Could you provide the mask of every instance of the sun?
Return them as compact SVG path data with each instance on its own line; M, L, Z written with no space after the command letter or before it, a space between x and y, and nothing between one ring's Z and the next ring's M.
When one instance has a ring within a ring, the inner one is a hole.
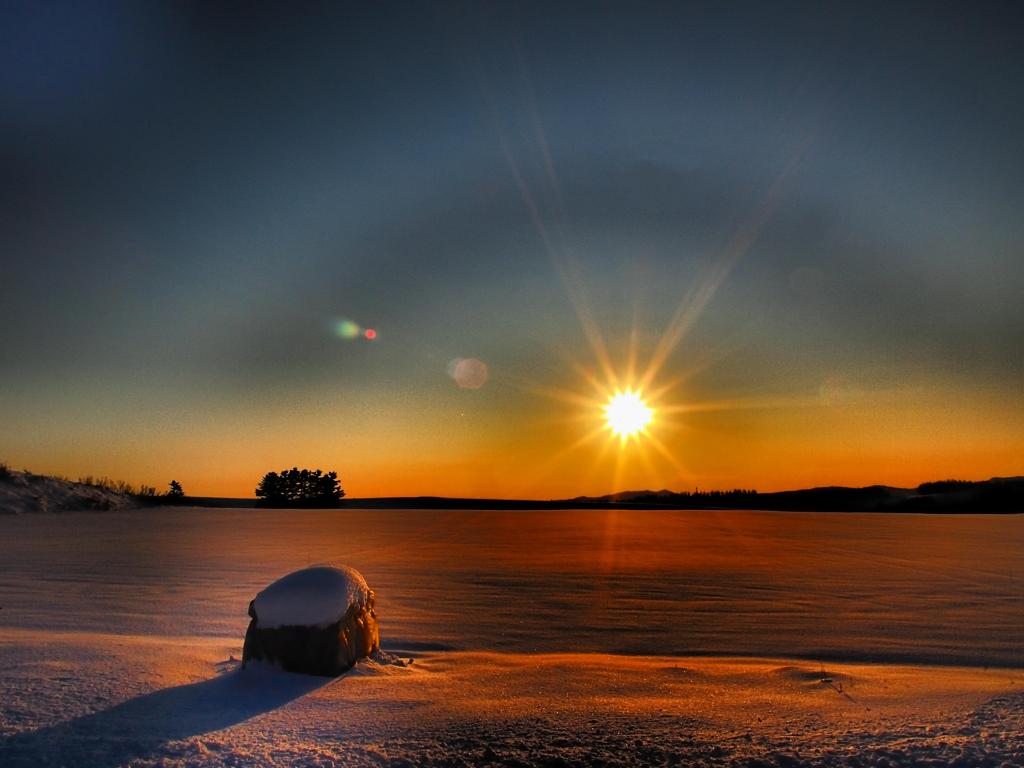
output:
M615 434L624 439L631 437L643 431L646 426L652 421L654 412L644 401L639 392L628 389L615 393L604 407L605 416L608 428Z

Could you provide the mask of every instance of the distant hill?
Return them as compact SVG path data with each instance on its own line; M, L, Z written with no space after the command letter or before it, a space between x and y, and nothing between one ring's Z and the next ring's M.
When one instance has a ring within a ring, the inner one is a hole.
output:
M837 486L765 493L744 490L700 492L643 491L628 491L596 497L578 497L571 500L575 503L625 504L677 508L733 508L792 511L938 512L953 513L984 512L1024 512L1024 477L1008 477L977 481L948 480L925 483L913 489L878 485L856 488Z

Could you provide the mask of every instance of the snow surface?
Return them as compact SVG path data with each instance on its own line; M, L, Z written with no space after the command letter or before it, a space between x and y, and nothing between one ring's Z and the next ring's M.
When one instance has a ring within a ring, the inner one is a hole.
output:
M475 652L428 652L406 667L364 661L336 680L284 673L258 664L241 671L230 657L238 645L212 638L124 638L35 632L0 634L0 764L6 768L34 768L40 765L183 768L190 766L272 767L553 766L743 766L772 767L845 766L867 768L1024 765L1024 675L1018 670L913 667L900 665L816 664L789 660L559 654L528 655Z
M293 572L279 579L260 592L256 597L254 603L258 627L270 629L286 626L324 627L338 622L352 606L365 606L371 598L371 591L362 575L354 569L343 565L335 566L319 565Z
M183 508L102 514L35 515L0 517L0 767L63 765L83 768L219 766L701 766L992 766L1024 766L1024 516L821 515L794 513L607 511L523 512L198 510ZM388 652L415 659L406 667L366 660L336 681L238 665L251 597L278 574L335 557L353 565L373 583Z

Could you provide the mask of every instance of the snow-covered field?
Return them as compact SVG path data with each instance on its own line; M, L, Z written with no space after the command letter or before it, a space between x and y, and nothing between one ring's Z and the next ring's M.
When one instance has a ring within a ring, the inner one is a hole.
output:
M284 511L162 509L0 518L0 765L605 765L1024 765L1024 517L601 511L588 512ZM315 562L344 562L358 569L376 592L384 648L415 663L366 662L336 681L237 667L250 599L276 577Z

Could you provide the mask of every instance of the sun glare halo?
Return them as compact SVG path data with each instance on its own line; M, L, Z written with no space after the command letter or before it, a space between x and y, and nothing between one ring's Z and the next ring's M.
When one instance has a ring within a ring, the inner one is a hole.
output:
M653 411L644 401L639 392L628 389L615 393L604 408L608 428L615 434L624 439L632 436L642 431L653 420Z

